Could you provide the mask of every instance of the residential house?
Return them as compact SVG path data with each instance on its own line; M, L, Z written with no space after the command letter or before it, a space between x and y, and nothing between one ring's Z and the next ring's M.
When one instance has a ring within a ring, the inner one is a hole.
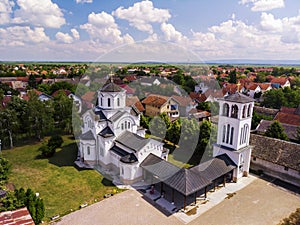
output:
M145 115L150 116L156 116L165 113L171 118L175 118L179 117L180 113L179 112L179 104L176 100L171 97L170 97L159 95L152 94L148 96L141 102L144 104L145 110Z
M179 112L181 117L187 117L189 116L189 112L193 109L196 109L197 103L194 101L188 96L179 96L173 95L172 98L176 100L178 102L178 106Z
M35 224L29 212L26 207L22 207L24 208L17 209L17 210L1 212L0 215L0 224L7 225L33 225Z
M268 175L279 179L297 186L300 187L300 145L293 143L277 139L259 135L251 134L250 145L254 146L252 152L250 169L262 172Z
M253 83L255 82L251 83L248 85L246 85L244 86L248 94L248 96L252 97L253 98L258 97L256 96L260 93L262 93L261 90L261 88L258 83Z
M291 125L300 126L300 105L296 108L294 108L282 107L278 113L276 115L274 119L275 120L280 121L278 122L283 123Z
M142 77L142 78L137 81L139 81L141 85L146 86L150 86L155 85L159 86L161 83L156 77Z
M145 109L143 105L140 101L138 97L136 96L128 96L127 94L126 101L126 106L129 107L135 106L138 111L143 114L145 111Z
M290 87L291 85L289 79L284 77L275 77L277 78L273 78L270 82L272 86L272 87L277 88L281 88Z

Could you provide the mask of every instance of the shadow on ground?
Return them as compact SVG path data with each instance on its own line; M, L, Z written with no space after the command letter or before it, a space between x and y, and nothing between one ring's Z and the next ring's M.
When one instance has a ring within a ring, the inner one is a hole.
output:
M77 147L76 143L72 143L64 146L59 150L50 158L49 159L49 163L53 164L60 167L67 166L74 166L74 161L76 160L77 156Z

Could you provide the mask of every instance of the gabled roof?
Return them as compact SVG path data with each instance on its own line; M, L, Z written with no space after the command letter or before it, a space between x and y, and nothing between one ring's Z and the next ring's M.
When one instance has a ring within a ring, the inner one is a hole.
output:
M90 130L85 133L80 135L80 139L83 140L95 140L94 136L91 130Z
M187 106L191 104L192 102L193 104L191 97L189 96L179 96L173 95L172 98L176 100L179 104L181 106Z
M12 211L1 212L0 215L0 224L19 225L34 225L34 222L29 212L25 206L24 208L22 208Z
M106 84L101 88L101 92L121 92L124 90L119 86L117 85L112 82L110 82Z
M276 164L283 166L294 169L300 172L300 145L293 143L277 139L259 135L251 134L250 139L250 144L254 146L252 152L252 156Z
M160 107L162 106L167 102L168 98L169 97L157 95L149 95L149 96L145 98L142 102L143 104L148 105L154 106L156 107Z
M184 168L182 168L176 173L172 176L164 181L166 184L175 189L179 192L186 196L191 194L207 186L212 182L205 177L201 176L195 172L191 170Z
M106 121L107 119L107 118L103 112L102 110L98 110L100 111L95 111L94 113L99 116L99 120L102 121Z
M140 101L137 96L127 96L126 99L126 106L131 106L133 105L141 112L145 111L145 109L141 102Z
M99 135L106 138L109 137L115 136L113 132L109 126L105 127L102 131L100 131L98 135Z
M151 139L144 138L136 134L132 133L128 131L124 131L115 141L132 150L136 152L140 150L149 143Z
M119 111L115 113L115 114L108 119L112 122L118 121L117 120L119 119L125 114L127 113L125 111L121 112L123 111Z
M288 78L282 77L275 77L277 78L274 78L270 81L272 84L276 83L281 85L281 86L285 84L286 84L286 83L288 80Z
M281 123L289 124L291 125L300 126L300 115L286 113L280 112L278 112L275 117L274 120L276 120L280 122Z
M225 97L224 98L225 101L233 102L242 103L246 103L253 102L255 101L251 98L238 92L233 94L232 94Z

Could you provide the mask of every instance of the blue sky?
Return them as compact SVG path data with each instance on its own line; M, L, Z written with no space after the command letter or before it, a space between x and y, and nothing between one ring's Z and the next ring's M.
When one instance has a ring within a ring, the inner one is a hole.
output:
M144 58L155 50L162 55L165 51L169 51L168 57L173 54L172 59L176 61L175 55L188 55L189 50L205 61L222 59L289 60L300 60L300 0L294 0L177 0L152 1L114 0L108 1L98 0L0 0L0 60L76 61L93 61L105 54L115 52L117 48L126 49L124 57L137 54L137 50L142 54L137 57ZM186 53L180 53L161 48L162 43L185 49ZM134 43L144 42L142 50ZM151 59L155 60L156 55L151 55ZM153 43L157 43L157 48L153 47ZM182 57L178 57L178 61L182 61Z

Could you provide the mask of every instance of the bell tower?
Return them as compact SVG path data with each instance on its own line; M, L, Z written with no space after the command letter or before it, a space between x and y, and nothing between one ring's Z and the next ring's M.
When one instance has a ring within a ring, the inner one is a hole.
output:
M254 103L254 100L242 94L237 92L237 93L230 95L218 100L220 108L219 111L218 129L217 142L213 148L213 157L224 154L224 153L228 155L237 166L233 174L233 178L236 182L240 177L248 175L249 171L251 155L251 146L249 146L250 133L252 116Z

